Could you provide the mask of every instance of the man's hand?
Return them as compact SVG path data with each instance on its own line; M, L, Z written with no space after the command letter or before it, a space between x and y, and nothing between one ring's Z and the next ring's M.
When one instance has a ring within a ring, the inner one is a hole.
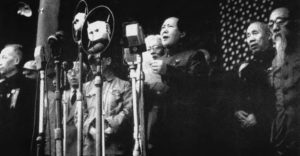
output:
M239 110L235 112L235 115L239 120L240 121L242 122L246 120L248 116L248 113L242 110Z
M162 75L166 73L167 66L165 62L162 60L153 60L150 64L151 68L155 73L162 74Z
M256 125L257 123L256 118L254 114L249 114L244 124L245 127L252 127Z

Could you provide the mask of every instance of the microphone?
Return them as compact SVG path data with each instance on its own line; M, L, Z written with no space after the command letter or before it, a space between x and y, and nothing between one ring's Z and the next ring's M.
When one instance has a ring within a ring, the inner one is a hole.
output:
M144 36L141 26L137 23L134 23L126 25L126 33L125 33L127 38L129 47L136 46L138 46L144 44Z
M60 31L56 32L56 33L49 36L47 40L50 45L61 42L64 40L64 32L63 31Z
M137 59L136 56L136 54L132 54L130 53L130 49L128 48L123 48L123 57L126 64L135 63Z
M144 35L142 29L142 27L137 22L133 22L131 23L127 23L125 26L125 37L126 35L128 45L131 53L141 53L146 50L144 40Z

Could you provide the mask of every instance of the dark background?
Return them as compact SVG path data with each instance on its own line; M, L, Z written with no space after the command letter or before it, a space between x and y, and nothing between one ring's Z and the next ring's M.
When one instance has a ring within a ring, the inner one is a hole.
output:
M182 0L177 1L171 0L151 0L146 1L136 0L101 0L103 1L95 0L87 0L88 5L90 10L99 5L107 5L113 11L116 21L116 33L114 34L117 40L120 40L122 33L122 23L134 20L139 22L143 28L145 34L158 34L162 23L165 18L172 15L183 15L189 20L190 28L193 29L194 36L202 36L198 38L199 42L216 42L216 38L218 19L218 4L217 0L186 1ZM33 52L35 47L36 37L37 21L39 1L37 0L23 0L23 2L29 4L33 12L32 16L28 18L17 14L18 4L19 1L15 0L4 0L0 7L0 45L1 50L5 44L12 43L19 43L25 46L25 59L33 59ZM72 20L76 5L78 1L76 0L61 0L59 19L59 30L63 30L65 33L65 46L64 51L65 55L65 59L72 60L76 59L77 50L76 45L73 41L72 36Z

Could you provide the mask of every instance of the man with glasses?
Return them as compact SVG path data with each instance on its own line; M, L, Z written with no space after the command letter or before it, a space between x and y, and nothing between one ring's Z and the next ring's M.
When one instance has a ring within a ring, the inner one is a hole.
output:
M143 69L145 76L145 92L144 96L145 100L145 108L147 117L146 118L147 128L146 133L148 144L147 142L148 148L148 155L156 155L160 151L158 150L161 146L161 142L160 139L163 138L161 131L162 127L161 123L162 121L163 113L164 109L163 109L166 102L166 91L168 90L168 86L162 81L161 75L154 73L151 67L151 62L154 60L158 60L163 59L166 57L162 43L160 35L150 35L145 38L145 42L147 50L146 52L143 52Z
M75 116L76 108L76 100L80 93L79 88L79 82L80 78L79 67L80 66L79 62L73 62L73 68L68 70L67 75L68 82L70 86L70 88L69 89L64 91L63 93L62 100L64 114L64 118L63 123L64 121L65 138L64 138L66 142L66 156L73 156L77 154L77 129L75 125L76 120ZM87 68L85 64L83 64L83 69L82 67L83 73L83 78L87 70L86 68Z
M276 152L276 155L283 156L297 156L300 154L299 150L300 132L300 109L299 105L300 101L300 52L299 18L299 14L295 12L296 8L285 7L281 7L272 11L269 21L269 26L272 32L273 43L276 50L276 55L272 63L271 83L275 90L276 102L275 104L276 108L276 116L272 123L271 140Z

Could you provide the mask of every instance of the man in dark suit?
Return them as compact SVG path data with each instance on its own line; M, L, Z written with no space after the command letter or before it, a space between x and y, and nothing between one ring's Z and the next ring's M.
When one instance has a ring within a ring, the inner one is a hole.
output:
M268 70L271 66L271 63L274 56L274 49L272 46L271 33L267 25L261 22L253 22L248 26L246 35L247 35L246 41L254 57L252 60L242 63L239 67L237 74L239 78L238 92L238 99L235 114L236 118L239 122L237 129L238 134L237 143L239 155L246 156L258 156L260 155L265 156L270 155L269 140L271 124L274 111L274 93L269 83L268 74Z
M11 44L5 46L0 55L0 71L1 75L0 90L0 150L3 155L7 155L18 156L22 155L26 156L31 154L31 147L32 139L34 138L33 134L34 130L34 112L35 90L35 85L34 81L25 78L20 71L19 67L21 67L22 57L23 53L22 50L22 46L17 44Z

